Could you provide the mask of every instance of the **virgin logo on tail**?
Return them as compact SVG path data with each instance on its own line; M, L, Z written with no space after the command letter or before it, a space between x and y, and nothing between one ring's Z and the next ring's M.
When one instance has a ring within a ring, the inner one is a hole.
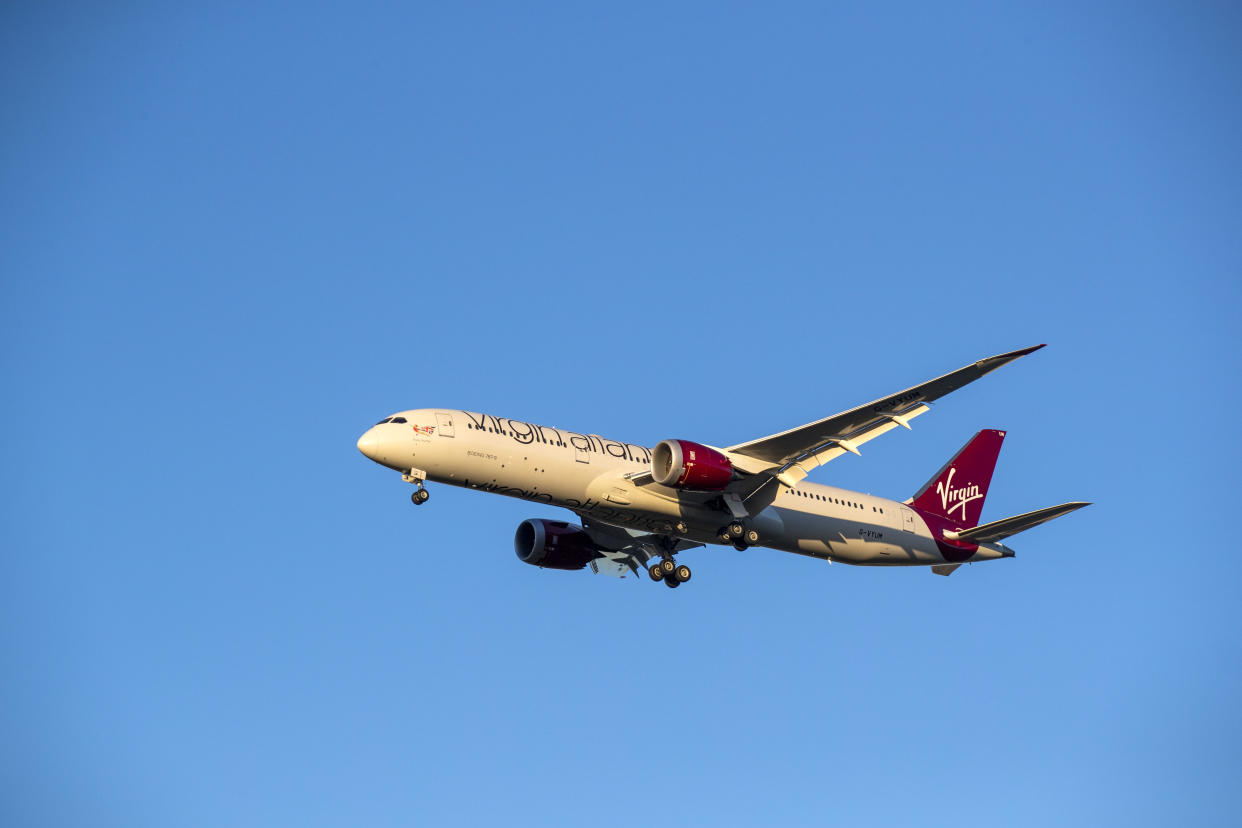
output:
M963 487L953 488L952 482L957 469L953 466L943 482L937 483L936 490L941 499L942 507L946 516L951 516L953 511L961 509L961 520L966 521L966 505L976 499L981 499L983 495L977 485L969 484Z

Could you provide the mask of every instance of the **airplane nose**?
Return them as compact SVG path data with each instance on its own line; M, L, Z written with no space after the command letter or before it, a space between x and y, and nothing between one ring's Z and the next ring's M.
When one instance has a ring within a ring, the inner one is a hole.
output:
M372 428L363 434L358 440L356 445L360 452L370 459L375 460L377 456L379 447L379 442Z

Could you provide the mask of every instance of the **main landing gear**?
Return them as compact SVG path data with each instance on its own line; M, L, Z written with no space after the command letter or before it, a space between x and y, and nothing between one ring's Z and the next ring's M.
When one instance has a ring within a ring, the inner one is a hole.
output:
M653 561L647 570L650 578L657 582L662 581L670 588L675 588L691 579L692 573L688 566L677 564L673 557L676 544L675 540L664 538L662 541L659 560Z
M689 567L683 564L678 566L670 557L652 564L648 569L649 576L654 581L663 581L670 588L675 588L691 579L692 573Z
M760 537L758 532L740 520L734 520L719 531L718 536L722 543L730 543L741 552L750 546L758 543Z

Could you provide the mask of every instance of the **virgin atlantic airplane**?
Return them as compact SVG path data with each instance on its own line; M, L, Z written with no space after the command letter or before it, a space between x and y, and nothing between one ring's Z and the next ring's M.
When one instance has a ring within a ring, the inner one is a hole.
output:
M691 579L691 568L676 561L680 552L709 544L760 546L855 565L930 566L932 573L948 576L962 564L1013 557L1014 552L999 541L1090 504L1070 502L979 525L979 519L1005 432L991 429L978 432L911 499L896 501L804 481L810 471L899 426L910 429L910 421L930 410L929 403L1044 345L986 358L940 377L836 415L769 436L723 448L672 438L649 448L605 438L491 415L451 409L416 409L387 416L360 437L357 448L372 461L402 473L402 480L415 485L412 502L423 505L429 497L426 480L568 508L582 524L534 518L523 521L516 530L515 547L519 560L542 568L591 571L620 577L645 568L651 579L675 588Z

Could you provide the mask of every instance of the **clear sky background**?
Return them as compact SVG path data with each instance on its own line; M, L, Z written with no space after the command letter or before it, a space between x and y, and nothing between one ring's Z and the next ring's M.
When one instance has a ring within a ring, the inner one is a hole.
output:
M0 518L0 823L13 826L762 825L1228 825L1241 809L1239 440L1242 248L1242 16L1232 3L589 4L151 3L7 3L0 17L0 319L4 386ZM904 499L980 427L1009 429L984 519L1080 498L1096 505L1014 539L1019 557L956 572L851 568L760 549L687 552L696 579L684 589L529 568L513 556L511 535L522 518L570 516L545 506L436 486L428 506L411 507L408 486L355 451L358 434L395 409L436 406L481 410L651 444L672 436L725 445L802 424L997 353L1041 342L1050 346L945 399L918 422L816 472L810 479Z

